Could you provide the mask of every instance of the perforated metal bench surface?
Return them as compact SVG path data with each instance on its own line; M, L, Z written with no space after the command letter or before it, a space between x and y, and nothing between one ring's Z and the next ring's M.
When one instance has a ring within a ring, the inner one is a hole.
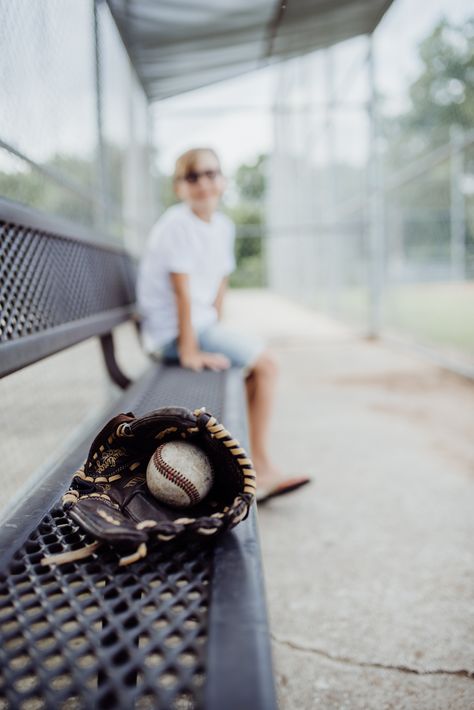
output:
M82 546L86 536L57 504L73 473L85 458L92 438L88 436L32 493L10 520L0 526L0 709L24 710L94 708L142 708L226 710L270 710L276 707L255 508L246 520L212 544L182 547L173 543L154 548L146 558L128 567L119 567L116 553L107 547L90 559L52 568L40 565L43 555ZM40 214L0 199L0 377L91 336L100 336L110 376L124 389L129 383L115 363L111 333L116 325L132 317L134 300L133 264L122 251L89 242L89 235ZM193 373L177 368L154 367L129 388L104 421L121 410L140 414L173 403L193 409L204 405L243 443L246 438L242 380L240 371Z
M89 561L76 562L54 568L41 566L42 555L82 546L86 536L60 508L54 506L29 533L41 498L58 499L70 479L71 470L63 467L53 473L44 488L2 529L0 580L0 652L1 662L0 707L18 708L271 708L275 706L262 578L254 510L249 519L214 545L193 545L185 549L173 544L154 549L146 558L129 567L119 567L117 554L109 548ZM226 422L240 439L245 437L239 412L242 402L231 402L241 388L240 372L195 374L176 368L157 368L126 395L121 408L140 414L158 407L179 402L183 406L204 406ZM12 544L18 543L23 528L28 538L12 558ZM87 448L72 455L79 464Z

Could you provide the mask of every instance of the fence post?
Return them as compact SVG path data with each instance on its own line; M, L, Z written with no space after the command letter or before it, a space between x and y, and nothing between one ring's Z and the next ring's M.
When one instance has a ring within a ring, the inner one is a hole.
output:
M450 144L451 148L450 171L450 246L451 276L453 280L465 280L466 276L466 226L465 203L462 183L464 167L464 137L462 128L455 124L450 127Z
M366 221L368 234L369 270L369 304L368 337L378 337L382 324L382 314L384 278L384 250L385 235L384 212L384 188L382 182L382 177L380 153L379 127L375 75L374 42L372 33L368 37L369 42L368 55L368 71L369 93L368 109L369 129L368 187L368 212Z
M102 94L103 88L102 66L100 53L101 47L99 7L103 0L93 0L94 45L95 96L96 100L96 115L97 147L96 160L99 183L99 187L100 199L98 203L98 210L96 214L96 226L100 231L109 232L110 222L110 211L106 163L106 153L103 128L103 98Z
M328 261L328 304L330 313L334 315L338 314L341 283L340 284L341 252L339 241L339 234L336 227L337 177L336 131L334 122L336 102L336 94L334 80L334 50L330 47L324 50L324 60L326 100L325 125L326 156L328 169L326 176L327 182L324 221L326 228L324 236L325 250Z

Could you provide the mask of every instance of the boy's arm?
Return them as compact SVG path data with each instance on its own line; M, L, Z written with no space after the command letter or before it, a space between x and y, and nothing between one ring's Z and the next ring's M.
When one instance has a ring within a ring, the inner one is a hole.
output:
M176 298L178 322L178 349L180 364L184 367L199 371L206 367L215 370L219 370L226 369L230 364L226 357L218 353L206 353L201 351L192 325L191 314L191 303L189 289L189 277L187 274L175 273L171 273L170 277Z
M191 315L191 307L189 289L189 277L187 274L175 273L171 273L170 276L176 299L177 305L178 329L178 348L180 355L183 353L191 355L199 350L198 343L192 326Z
M218 291L216 298L214 302L214 306L216 309L218 315L218 319L221 320L222 316L222 312L224 296L227 289L228 281L228 277L224 277L221 282Z

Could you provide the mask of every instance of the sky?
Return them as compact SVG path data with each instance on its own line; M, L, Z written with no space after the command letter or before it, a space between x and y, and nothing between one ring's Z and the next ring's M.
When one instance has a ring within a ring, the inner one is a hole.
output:
M172 172L176 156L188 149L197 145L215 147L221 156L225 172L232 172L241 162L252 161L259 153L270 152L273 140L271 108L274 98L277 75L275 67L270 67L221 83L208 88L195 91L155 104L153 112L154 137L159 153L159 166L164 173Z

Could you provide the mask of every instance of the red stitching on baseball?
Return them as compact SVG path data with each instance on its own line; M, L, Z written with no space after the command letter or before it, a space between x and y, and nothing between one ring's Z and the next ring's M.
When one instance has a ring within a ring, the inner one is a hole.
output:
M160 447L154 452L153 459L154 463L158 470L164 475L166 479L172 482L184 491L188 496L192 505L196 504L200 501L201 497L198 490L194 484L182 474L167 463L163 458L161 452L162 447Z

